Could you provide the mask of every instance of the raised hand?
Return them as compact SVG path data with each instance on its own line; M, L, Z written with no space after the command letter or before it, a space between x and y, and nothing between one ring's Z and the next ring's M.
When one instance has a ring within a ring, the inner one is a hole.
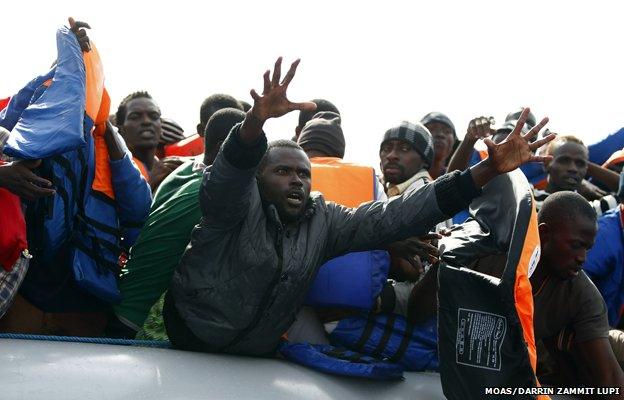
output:
M250 93L254 101L254 103L250 111L254 117L263 122L270 118L275 118L280 117L291 111L300 110L312 111L316 108L316 104L312 102L308 102L294 103L288 100L286 92L290 83L295 75L296 70L300 60L298 59L293 62L288 72L280 83L282 58L280 57L276 60L272 78L270 80L270 72L268 69L264 74L264 87L261 97L253 88Z
M90 42L85 30L83 28L91 29L90 25L86 22L76 21L71 17L69 17L68 20L70 27L70 29L76 36L82 51L89 52L91 48Z
M483 116L472 119L471 121L470 121L464 141L465 140L475 142L480 139L483 139L492 135L495 133L495 130L491 128L494 123L494 118L492 117L487 118Z
M507 138L498 144L494 143L491 139L487 138L484 141L487 147L491 166L497 174L505 173L513 170L517 168L522 164L528 162L542 162L550 160L552 156L538 156L534 155L534 151L555 138L555 135L551 134L540 140L531 143L530 140L548 123L548 118L545 118L525 135L520 134L530 111L528 107L523 110L517 123L513 130L507 137Z

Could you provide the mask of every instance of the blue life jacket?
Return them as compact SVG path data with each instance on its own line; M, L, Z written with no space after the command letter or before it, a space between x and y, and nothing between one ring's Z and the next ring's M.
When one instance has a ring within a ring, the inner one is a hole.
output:
M418 324L412 324L403 317L395 314L370 314L342 319L330 334L330 341L333 345L344 347L377 358L385 359L399 364L407 370L412 371L437 370L439 366L437 343L438 339L437 332L437 320L434 318L424 323Z
M588 145L589 153L589 160L594 163L600 165L604 164L613 153L618 150L624 148L624 127L609 135L598 142Z
M619 207L603 215L598 222L598 230L594 244L588 253L583 269L594 283L604 299L607 306L609 323L610 327L618 327L624 306L624 230L622 220L622 209Z
M288 360L311 368L326 373L337 375L366 378L376 380L394 380L403 378L403 368L398 364L385 361L360 354L359 353L329 345L314 345L306 343L291 343L285 342L280 347L280 353Z
M107 168L109 192L97 191L96 182L102 183L96 165L96 145L95 133L99 128L103 133L110 103L103 85L103 76L96 49L92 43L92 52L83 54L75 37L66 27L57 32L58 61L50 72L33 80L14 96L7 107L0 114L0 125L11 131L5 150L6 154L19 159L43 159L36 173L52 182L57 192L54 196L40 199L29 205L26 213L29 247L34 256L26 278L20 289L24 297L43 310L48 312L83 311L102 308L103 304L122 300L116 282L119 271L118 261L123 235L130 245L148 215L151 199L149 187L132 161L129 152L120 160L108 162L108 153L99 162ZM101 146L103 139L101 135L98 139Z
M370 310L386 282L390 265L390 255L385 251L369 251L349 253L331 260L322 265L308 292L304 303L308 305L318 307L352 308L364 310Z

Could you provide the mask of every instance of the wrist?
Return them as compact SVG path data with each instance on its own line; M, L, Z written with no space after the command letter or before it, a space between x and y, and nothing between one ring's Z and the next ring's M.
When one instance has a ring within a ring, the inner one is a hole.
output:
M245 118L242 123L240 133L240 138L245 145L250 145L255 142L262 132L263 126L266 120L257 116L254 112L254 107L252 107L246 114Z
M487 158L470 168L473 179L475 183L478 187L482 187L499 174L492 164L490 158Z
M478 138L470 136L467 135L462 142L465 146L469 146L471 147L475 145L478 140Z

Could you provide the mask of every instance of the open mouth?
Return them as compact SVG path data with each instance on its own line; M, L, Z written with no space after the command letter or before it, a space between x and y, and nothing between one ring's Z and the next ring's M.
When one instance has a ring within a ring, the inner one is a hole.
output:
M579 177L569 176L565 178L565 182L568 183L573 184L577 184L579 181Z
M303 193L302 193L298 191L293 191L288 194L286 199L287 199L288 206L289 205L295 207L299 207L303 204L304 198Z
M153 130L143 130L139 132L139 136L143 138L152 138L156 135L155 134Z

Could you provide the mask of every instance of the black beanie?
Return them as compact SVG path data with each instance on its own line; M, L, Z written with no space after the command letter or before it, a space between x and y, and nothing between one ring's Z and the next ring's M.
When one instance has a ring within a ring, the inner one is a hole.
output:
M519 108L521 109L515 111L508 114L505 119L505 123L510 122L515 125L519 119L520 116L523 110L523 108ZM529 130L534 127L537 123L535 115L531 112L529 112L526 119L525 124L529 129Z
M343 158L345 151L345 140L341 126L341 120L339 114L327 111L316 113L311 120L306 123L299 136L298 143L305 151L314 150L321 152L329 156L333 156Z
M419 123L414 124L406 121L403 121L399 126L389 129L385 134L381 145L390 140L402 140L408 142L419 153L427 167L431 166L433 162L434 154L433 144L431 135L428 129L423 124Z
M441 123L450 127L456 140L457 140L456 132L454 125L448 116L440 112L430 112L422 118L420 122L424 125L433 122L437 122Z

